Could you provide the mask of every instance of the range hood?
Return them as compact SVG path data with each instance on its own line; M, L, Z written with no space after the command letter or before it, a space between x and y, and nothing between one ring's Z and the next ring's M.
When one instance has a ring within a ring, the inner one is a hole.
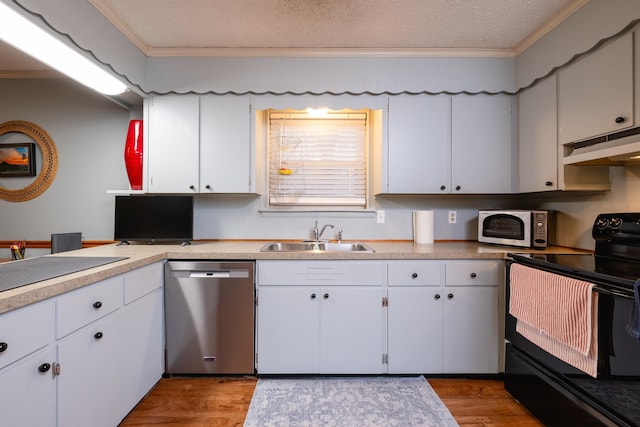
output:
M566 144L564 146L564 151L563 164L567 165L606 166L633 164L640 164L640 126L625 130L613 133L583 141Z

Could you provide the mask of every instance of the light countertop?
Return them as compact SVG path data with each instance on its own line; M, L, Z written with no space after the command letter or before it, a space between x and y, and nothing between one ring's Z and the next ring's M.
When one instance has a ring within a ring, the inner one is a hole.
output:
M510 252L561 253L589 253L589 251L560 247L551 247L544 250L532 250L513 247L488 245L467 241L459 241L435 242L435 244L415 244L410 241L365 241L376 252L370 253L338 252L283 252L277 253L259 252L267 241L201 241L188 246L172 245L150 245L138 244L117 246L116 244L106 245L51 255L53 256L127 257L127 259L13 289L0 292L0 313L2 313L58 295L153 263L169 259L253 260L312 260L317 259L350 260L417 260L440 259L503 259Z

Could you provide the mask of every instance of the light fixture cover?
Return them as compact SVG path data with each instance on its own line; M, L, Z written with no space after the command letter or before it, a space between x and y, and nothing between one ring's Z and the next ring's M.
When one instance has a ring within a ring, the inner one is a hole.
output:
M121 81L87 58L21 15L5 4L0 3L0 39L20 50L26 54L77 81L101 93L108 95L116 95L124 92L128 89Z

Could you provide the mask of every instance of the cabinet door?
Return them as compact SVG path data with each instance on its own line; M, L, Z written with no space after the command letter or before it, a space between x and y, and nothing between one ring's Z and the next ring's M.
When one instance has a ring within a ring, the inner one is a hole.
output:
M503 95L459 95L452 98L452 193L510 193L512 189L512 165L511 96Z
M228 96L224 97L209 95L202 98L200 149L200 192L207 193L245 193L250 192L252 183L251 175L252 163L250 145L251 139L250 104L249 97L239 96Z
M148 191L152 193L193 193L198 191L199 185L199 96L179 96L167 95L152 98L148 103L148 121L145 150L148 154Z
M383 372L383 324L382 287L371 287L338 286L321 288L320 351L320 365L322 373L333 374L367 374Z
M558 73L558 106L559 136L561 144L589 138L619 130L625 129L634 125L633 104L634 91L633 72L633 33L632 31L619 39L599 49Z
M388 175L388 193L433 193L450 192L450 178L451 174L450 163L450 127L451 97L442 95L434 96L419 95L415 96L399 96L391 97L389 106Z
M519 152L519 170L520 192L524 193L555 190L559 189L558 184L558 165L557 126L556 77L552 76L533 87L518 95L519 106L518 110L519 124L518 128Z
M448 374L465 373L498 373L499 367L498 302L498 286L459 286L457 287L445 287L444 292L444 373Z
M159 380L164 372L163 319L163 291L159 289L154 292L143 297L124 307L122 314L122 322L121 349L127 350L119 352L119 361L121 376L119 395L120 399L120 418L124 418L131 410Z
M55 360L55 347L49 346L31 355L0 371L0 402L1 426L34 426L43 427L56 425L56 393L55 380L52 374L52 366ZM46 363L50 366L42 366Z
M398 287L388 288L388 368L390 374L443 373L443 317L442 290L441 286L419 287Z
M119 318L116 312L70 335L58 343L58 361L60 365L60 374L58 378L58 427L82 426L105 427L113 427L121 421L120 402L119 366L120 354L128 349L120 347L121 333L118 322Z
M272 286L258 288L257 325L257 370L259 374L318 373L320 366L319 358L320 354L320 289L312 287L302 287L290 286L284 287Z

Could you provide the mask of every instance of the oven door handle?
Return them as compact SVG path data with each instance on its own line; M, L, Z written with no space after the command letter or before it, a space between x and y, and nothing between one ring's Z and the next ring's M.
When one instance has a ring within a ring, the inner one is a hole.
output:
M594 285L593 290L596 292L605 294L610 295L616 297L628 299L632 300L634 299L633 295L626 294L624 293L609 289L602 288Z

